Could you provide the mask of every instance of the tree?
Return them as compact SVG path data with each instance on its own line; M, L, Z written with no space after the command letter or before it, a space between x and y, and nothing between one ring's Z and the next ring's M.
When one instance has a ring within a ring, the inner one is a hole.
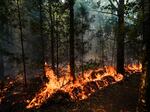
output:
M2 45L2 40L4 32L4 24L6 21L6 12L7 8L5 3L4 0L2 0L1 2L0 0L0 10L1 8L2 10L3 8L3 12L1 12L1 9L0 11L0 33L1 31L0 38L0 69L1 67L0 72L0 81L3 80L4 74L4 63L3 58Z
M48 1L49 3L49 14L51 26L50 25L51 32L50 30L51 42L51 57L52 69L55 70L55 66L54 55L54 26L53 21L54 23L53 17L52 10L51 6L52 8L50 0Z
M0 69L1 67L0 72L0 86L1 84L0 89L3 89L3 84L4 72L4 62L2 54L1 56L2 52L0 52Z
M140 16L139 15L139 20L140 28L142 32L141 36L143 37L143 46L145 49L144 48L143 60L142 65L143 63L143 74L141 75L141 79L139 91L139 100L138 111L141 112L148 111L149 112L150 110L149 108L150 104L150 95L149 97L150 91L150 57L149 59L150 55L150 38L149 40L150 34L149 30L150 28L150 9L149 11L150 7L150 1L148 0L140 0L138 1L139 3L139 12L138 12ZM146 108L145 107L147 107L147 111Z
M56 71L55 69L57 76L59 73L59 69L58 71L59 67L59 39L60 41L59 36L60 33L59 30L60 25L59 27L59 21L61 20L60 17L59 11L60 12L59 4L60 6L59 2L57 3L55 3L53 7L55 8L55 10L53 16L54 20L53 18L54 27L55 37L56 38L55 41L56 47L55 45L56 49L56 53L55 51L56 55L55 53L56 59L55 58L56 62Z
M75 81L75 72L74 67L75 69L74 55L74 7L73 9L74 5L74 0L69 0L69 4L70 16L70 41L69 39L70 47L70 68L71 76L73 77L73 81Z
M118 18L118 27L117 42L117 72L120 73L124 74L124 44L125 34L125 30L124 15L124 0L119 0L117 12Z
M118 0L120 1L114 0L109 0L109 1L110 4L104 8L107 9L111 9L111 13L103 12L102 13L112 14L118 17L118 21L117 22L118 27L117 31L118 30L116 35L117 37L116 41L117 41L116 45L117 43L117 72L123 74L124 74L124 47L125 31L125 24L124 20L125 8L124 0ZM114 2L116 2L117 6L113 3Z
M40 16L39 14L40 18L40 35L42 46L42 59L43 73L44 77L45 75L45 68L44 70L45 63L46 59L45 61L45 46L43 34L43 16L42 11L43 13L43 6L42 8L43 2L42 0L39 0L39 8Z
M26 75L26 71L25 58L24 47L23 36L22 25L21 14L19 4L19 0L17 0L18 16L19 22L20 36L21 43L22 55L23 69L24 79L25 83L24 81L25 84L25 88L27 86Z
M149 22L150 18L150 1L148 0L144 0L143 3L143 8L144 14L143 12L144 16L143 14L144 18L143 23L143 37L144 43L146 47L146 51L145 62L144 64L146 69L146 80L145 78L146 83L145 81L146 87L146 94L145 92L146 100L146 105L148 110L147 111L149 112L150 110L149 108L150 104L150 95L149 97L150 93L150 57L149 59L150 55L150 38L149 40L150 36L150 31L149 33L150 25L150 20Z
M82 76L84 72L84 61L85 47L85 43L86 43L84 39L84 34L86 30L87 29L89 24L88 23L88 13L87 8L85 4L86 3L82 1L78 3L81 5L79 7L78 5L78 10L76 9L77 10L75 14L75 18L74 22L75 20L75 26L74 24L75 30L75 35L77 36L75 40L76 42L76 46L74 47L79 47L79 49L76 49L80 54L77 55L80 55L81 53L81 56L78 56L82 58L80 59L82 70ZM76 40L77 39L79 40Z

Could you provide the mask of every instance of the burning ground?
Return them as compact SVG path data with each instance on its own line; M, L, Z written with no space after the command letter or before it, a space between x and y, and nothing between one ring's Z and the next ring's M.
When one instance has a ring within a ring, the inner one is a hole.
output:
M117 74L115 68L110 66L106 66L102 68L91 69L79 74L76 78L77 79L74 84L70 75L69 66L61 69L61 76L56 76L52 69L46 64L45 68L46 76L48 80L42 87L38 88L31 92L33 88L33 82L30 83L31 86L26 91L18 89L18 90L15 89L11 94L9 89L2 95L4 95L1 102L1 111L10 111L14 112L27 111L31 111L36 110L49 112L53 111L64 112L74 112L87 111L107 112L120 111L124 112L126 111L130 111L134 112L136 108L138 100L138 89L140 74L142 67L141 65L130 65L124 68L129 76L130 77L126 77L120 74ZM15 86L15 88L20 85L14 85L20 81L14 83L10 86ZM35 86L39 85L37 83ZM20 88L22 87L17 87Z

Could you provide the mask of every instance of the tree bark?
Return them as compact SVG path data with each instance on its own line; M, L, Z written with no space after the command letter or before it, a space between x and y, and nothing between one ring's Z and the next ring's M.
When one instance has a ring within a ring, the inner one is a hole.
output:
M55 66L54 53L54 29L53 18L51 5L51 1L49 0L49 15L51 23L51 28L50 26L51 32L50 36L51 34L51 60L52 68L55 72Z
M124 44L125 32L124 17L124 0L119 0L118 9L117 8L118 18L118 28L117 43L117 72L123 74L124 74Z
M70 41L69 39L70 43L69 41L70 45L70 68L71 76L73 77L73 81L75 81L75 71L74 67L75 69L74 55L74 7L73 9L74 5L74 0L69 0L69 4L70 14Z
M81 62L82 66L82 77L84 74L84 63L83 65L84 62L84 58L83 60L84 56L84 35L82 30L82 56ZM83 30L83 15L82 17L82 28Z
M43 4L42 0L39 0L39 6L40 10L39 8L40 14L40 35L42 46L41 45L42 49L42 57L41 62L42 60L42 64L43 68L42 66L43 70L43 74L45 77L45 68L44 70L46 60L45 59L45 44L43 34L43 20L42 9L43 11L42 4Z
M105 56L104 51L104 42L103 37L102 35L101 42L101 51L102 57L101 55L102 59L102 66L104 67L105 58L104 60Z
M59 19L56 15L55 21L56 19L56 67L57 67L56 72L57 76L59 73L59 69L58 71L59 67Z
M3 51L1 50L2 48L2 40L0 40L0 81L3 81L4 75L4 64L3 55ZM0 35L0 39L3 38L4 30L4 25L2 21L0 21L0 30L1 34Z
M0 80L2 80L4 76L4 62L3 57L1 51L0 54Z
M19 4L19 0L17 0L18 16L19 22L20 36L21 43L22 55L23 67L24 81L25 87L27 87L26 74L26 69L25 58L24 47L23 36L22 25L21 16Z
M1 56L2 53L0 51L0 90L2 90L4 85L4 80L3 82L4 78L4 62L2 54Z
M144 0L144 8L143 6L144 11L144 15L143 28L143 34L144 42L146 46L146 55L145 60L146 74L146 78L145 82L146 86L146 94L145 92L146 98L146 104L148 111L149 112L150 112L150 107L149 109L150 105L150 30L149 32L150 26L150 1L148 0Z
M149 112L150 110L149 108L150 104L150 57L149 59L150 55L150 30L149 32L150 26L150 1L148 0L140 0L139 2L140 6L141 4L142 10L141 9L142 13L143 22L142 20L143 32L143 44L145 47L145 52L143 61L142 65L143 63L143 74L141 76L141 81L139 91L139 97L138 112L142 112L146 111ZM145 108L146 107L148 108Z

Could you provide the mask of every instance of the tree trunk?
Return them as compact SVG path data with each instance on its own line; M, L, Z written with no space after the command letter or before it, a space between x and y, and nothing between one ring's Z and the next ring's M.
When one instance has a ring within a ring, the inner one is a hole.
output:
M40 11L39 9L40 13L40 35L42 46L41 45L42 49L42 60L41 58L43 69L43 74L45 77L45 69L44 68L46 59L45 61L45 45L43 35L43 19L42 12L43 8L42 10L42 4L43 4L42 0L39 0Z
M82 66L82 77L84 74L84 63L83 65L84 62L84 58L83 60L84 56L84 35L82 30L82 56L81 62ZM83 30L83 16L82 18L82 28Z
M3 81L4 75L4 62L3 57L2 44L2 40L0 40L0 81ZM4 30L4 25L2 21L0 21L0 30L1 34L0 35L0 39L3 38Z
M118 16L118 28L117 43L117 72L123 74L124 74L124 44L125 32L124 17L124 0L119 0L118 11L117 10Z
M145 49L146 51L144 55L143 66L143 73L141 77L141 82L139 90L139 99L138 112L143 112L145 111L150 112L149 105L150 107L150 57L149 59L150 55L150 30L149 32L150 26L150 1L148 0L141 0L140 3L142 7L142 15L144 19L143 20L143 43L146 49ZM146 109L145 107L147 107L147 111Z
M115 66L115 57L114 57L116 53L115 51L116 45L116 27L114 25L113 27L114 31L113 29L114 37L114 43L112 47L112 64L110 65Z
M105 56L104 49L104 42L103 37L102 35L101 42L101 50L102 54L101 52L102 56L102 66L104 67L105 58L104 60Z
M51 31L51 35L50 33L51 37L51 60L52 68L55 72L55 67L54 54L54 29L53 18L52 11L51 4L50 0L49 1L49 15L51 23L51 29L50 27Z
M69 4L70 14L70 41L69 39L70 43L69 41L70 45L70 71L73 78L73 81L75 81L75 73L74 66L75 68L74 55L74 7L73 9L74 5L74 0L69 0Z
M20 35L21 43L22 54L23 68L24 79L25 87L27 87L26 74L26 69L25 58L24 47L23 36L22 25L21 16L19 4L19 0L17 0L18 16L19 22Z
M150 107L149 109L150 103L150 30L149 32L150 26L150 1L148 0L144 0L143 8L144 12L144 16L143 27L143 33L144 43L146 46L146 50L145 63L144 63L146 70L146 74L145 85L146 91L145 95L146 99L145 98L146 102L146 105L148 110L146 111L150 112Z
M2 80L4 76L4 62L3 57L1 51L0 54L0 80Z
M56 68L57 66L56 72L57 76L59 73L59 69L58 71L59 67L59 25L58 27L59 23L58 25L59 19L56 17L55 21L56 19Z
M3 53L0 52L1 53L0 56L0 90L2 90L4 85L4 80L3 82L4 78L4 63L3 56L1 54Z

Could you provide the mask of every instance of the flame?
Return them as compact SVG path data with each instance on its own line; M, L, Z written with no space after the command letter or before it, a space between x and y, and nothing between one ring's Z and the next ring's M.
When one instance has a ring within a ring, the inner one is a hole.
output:
M48 79L48 84L47 82L44 86L35 96L30 102L27 106L26 108L38 108L46 101L53 96L56 92L60 90L69 94L71 99L74 100L81 100L86 99L93 93L97 90L120 81L123 79L123 75L117 73L115 68L111 66L106 66L103 68L92 69L85 71L83 72L85 73L79 73L76 78L76 80L74 83L72 77L70 74L70 68L69 64L67 68L61 68L62 74L59 78L57 75L56 76L53 70L49 67L47 63L45 63L45 66L46 76ZM141 71L142 67L141 65L130 65L126 67L125 66L125 70L130 71L135 71L133 72L140 71Z
M142 72L142 64L141 63L139 64L130 64L125 67L125 70L130 73Z

